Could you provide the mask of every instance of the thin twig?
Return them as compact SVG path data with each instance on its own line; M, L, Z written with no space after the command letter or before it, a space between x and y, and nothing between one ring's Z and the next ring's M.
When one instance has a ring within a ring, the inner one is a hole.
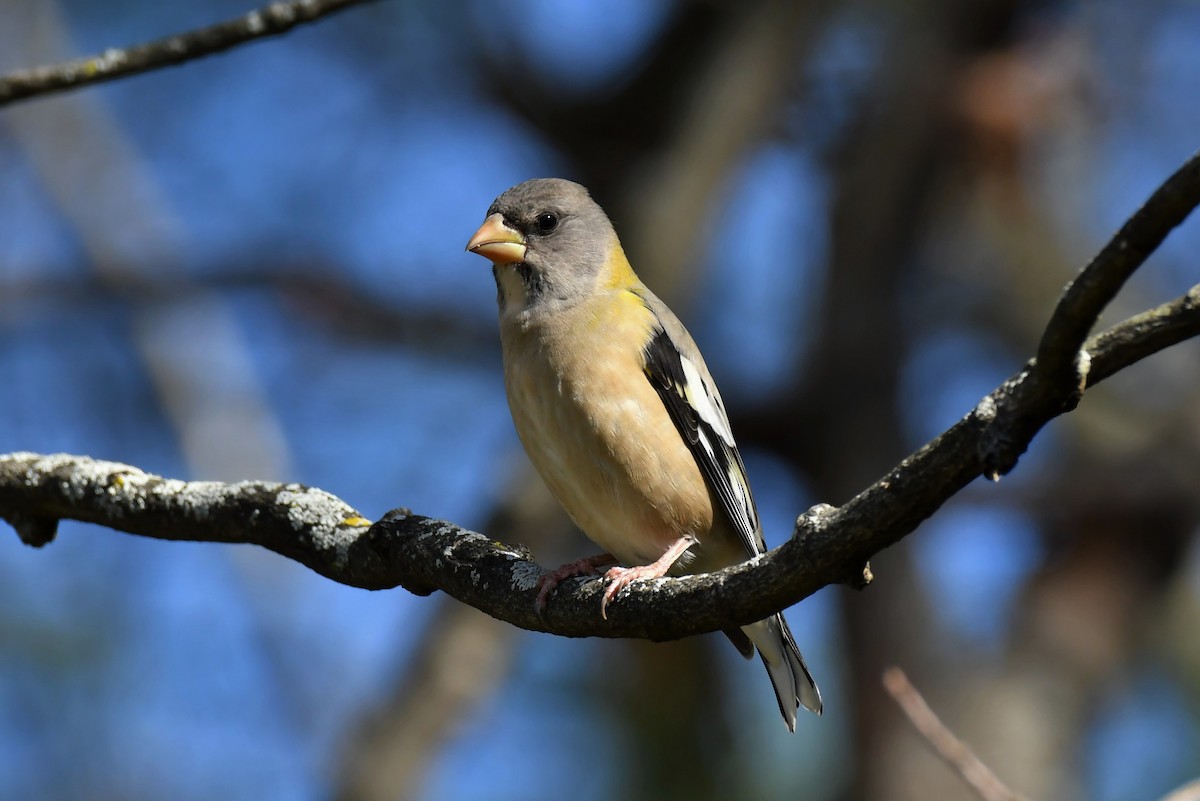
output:
M1196 335L1197 323L1200 318L1200 283L1187 293L1173 300L1139 314L1089 339L1083 349L1090 354L1119 352L1123 354L1121 360L1108 358L1098 363L1094 358L1086 380L1089 388L1128 365L1161 349Z
M885 688L901 708L914 727L936 753L985 801L1030 801L1027 797L1015 792L1006 786L973 752L968 745L954 735L936 715L900 668L893 667L884 672L883 681Z
M285 33L296 27L371 0L290 0L286 2L276 2L238 17L210 26L192 30L146 43L120 48L111 48L95 56L15 72L0 78L0 106L36 96L78 88L182 63L218 53L248 42Z

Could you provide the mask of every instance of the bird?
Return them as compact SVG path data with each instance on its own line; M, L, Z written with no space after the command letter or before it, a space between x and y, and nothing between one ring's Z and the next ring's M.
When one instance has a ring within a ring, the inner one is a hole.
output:
M638 579L715 571L767 552L759 517L723 401L696 344L677 316L635 275L611 221L584 186L559 177L528 180L499 194L465 248L491 261L495 280L506 393L516 431L534 468L576 525L606 552L565 565L544 575L537 602L542 610L555 586L565 578L606 568L601 616L623 587ZM820 715L823 700L784 618L780 613L724 633L747 659L758 653L769 676L786 726L794 733L799 705Z

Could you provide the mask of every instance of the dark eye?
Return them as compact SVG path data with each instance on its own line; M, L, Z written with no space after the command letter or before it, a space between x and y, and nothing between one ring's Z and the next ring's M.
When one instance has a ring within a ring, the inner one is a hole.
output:
M536 217L534 223L538 233L543 234L548 234L555 230L559 223L559 218L557 214L550 212L543 212Z

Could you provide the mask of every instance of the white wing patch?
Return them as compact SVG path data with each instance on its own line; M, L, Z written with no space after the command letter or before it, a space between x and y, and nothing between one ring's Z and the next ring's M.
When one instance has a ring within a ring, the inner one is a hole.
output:
M736 447L728 421L723 411L719 406L720 402L703 380L694 363L687 357L680 354L680 360L686 383L684 388L684 397L696 411L700 418L712 428L725 442L730 447Z

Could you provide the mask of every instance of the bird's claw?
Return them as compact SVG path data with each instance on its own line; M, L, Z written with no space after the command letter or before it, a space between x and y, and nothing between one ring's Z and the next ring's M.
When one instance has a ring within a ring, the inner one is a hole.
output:
M561 582L569 578L585 575L600 575L599 568L603 566L612 564L617 560L609 554L601 554L596 556L586 557L563 565L551 571L546 572L539 578L537 586L538 594L535 603L535 609L540 618L543 615L547 607L549 597Z
M631 583L641 579L662 577L665 573L654 565L645 565L632 567L612 567L604 574L604 580L607 584L601 603L601 618L607 620L606 608L609 602L613 600L619 592Z
M606 609L609 602L626 586L632 582L641 579L660 578L666 575L682 554L696 542L694 536L686 535L678 539L656 560L649 564L630 567L613 566L605 574L605 579L609 584L602 597L601 610L602 618L607 620Z

